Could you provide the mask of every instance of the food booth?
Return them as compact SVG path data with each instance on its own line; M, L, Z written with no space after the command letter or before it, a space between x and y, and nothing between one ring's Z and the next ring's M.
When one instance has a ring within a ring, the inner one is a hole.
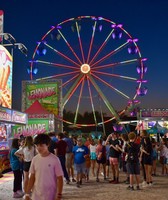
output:
M13 139L12 132L12 127L16 125L16 124L21 126L26 124L28 119L27 114L18 111L3 107L0 107L0 172L3 172L10 169L10 165L8 156L10 147L11 147L12 137Z

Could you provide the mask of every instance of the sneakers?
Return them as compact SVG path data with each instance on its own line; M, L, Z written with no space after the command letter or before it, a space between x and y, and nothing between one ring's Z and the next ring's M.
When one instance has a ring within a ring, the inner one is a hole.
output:
M142 187L147 187L148 185L146 181L143 181L142 183Z
M151 183L147 184L151 187L153 184L154 183Z
M133 191L134 189L134 187L129 185L127 188L127 190Z
M19 194L18 192L14 192L13 197L14 198L22 198L23 196L23 194Z
M76 182L77 181L73 178L72 177L72 182Z
M70 180L66 180L66 184L69 184L70 182Z

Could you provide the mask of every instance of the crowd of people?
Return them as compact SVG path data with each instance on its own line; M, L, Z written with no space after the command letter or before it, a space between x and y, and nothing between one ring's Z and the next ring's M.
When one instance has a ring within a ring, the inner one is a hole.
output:
M163 137L160 142L149 136L147 132L144 130L138 135L133 132L126 134L118 134L114 132L106 136L94 140L92 137L87 137L86 140L80 136L76 137L70 136L67 132L59 133L40 134L33 138L32 136L22 137L13 139L10 154L10 164L14 175L13 190L13 198L20 198L24 196L25 200L49 200L61 200L64 182L64 179L67 185L72 182L76 183L76 187L80 188L83 181L89 182L90 176L95 177L96 183L101 181L100 175L102 175L104 180L109 182L109 184L120 184L120 174L121 170L124 172L126 177L124 182L128 184L127 190L140 190L140 173L141 169L143 178L142 187L150 187L153 183L153 176L157 176L157 163L158 159L162 167L162 175L168 175L168 147L167 138ZM112 173L112 177L110 177L110 170ZM158 151L161 154L158 156Z

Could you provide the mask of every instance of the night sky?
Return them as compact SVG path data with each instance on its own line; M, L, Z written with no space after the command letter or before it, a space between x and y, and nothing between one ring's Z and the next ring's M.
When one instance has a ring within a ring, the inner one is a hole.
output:
M23 43L28 49L28 56L26 57L19 51L16 49L14 50L13 91L13 109L20 110L21 108L21 84L22 80L31 80L27 72L27 68L32 57L36 44L41 38L50 28L50 27L70 18L85 15L102 16L115 22L116 23L122 23L124 28L134 37L139 39L138 43L143 57L148 58L146 63L148 70L145 78L148 80L147 86L148 90L148 94L140 99L142 108L167 108L167 101L168 97L167 86L167 76L168 72L167 59L167 53L168 39L167 35L168 27L168 11L167 13L168 4L168 0L135 0L106 0L102 1L88 0L82 1L78 0L65 0L61 1L51 0L45 0L41 1L37 0L1 0L0 5L0 9L4 11L4 32L11 33L16 38L17 42Z

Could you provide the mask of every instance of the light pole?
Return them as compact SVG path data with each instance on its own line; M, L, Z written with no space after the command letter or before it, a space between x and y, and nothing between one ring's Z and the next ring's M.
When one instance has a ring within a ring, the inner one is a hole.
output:
M9 33L0 33L0 37L2 37L2 43L1 45L5 47L17 47L26 57L28 53L28 50L24 44L16 42L16 39ZM8 42L9 43L4 43L4 42Z

